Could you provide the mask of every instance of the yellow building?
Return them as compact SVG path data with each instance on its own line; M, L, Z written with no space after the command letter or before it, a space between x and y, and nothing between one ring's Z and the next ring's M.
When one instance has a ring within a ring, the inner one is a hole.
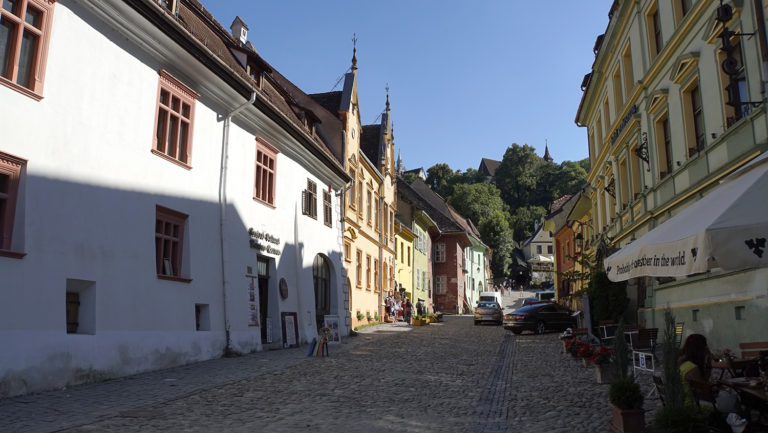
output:
M386 102L386 110L381 116L380 124L362 126L358 97L356 59L354 55L351 71L345 75L343 90L313 96L327 107L337 107L336 111L344 126L345 146L344 165L353 180L344 194L344 260L346 275L346 292L350 315L346 322L353 328L379 320L383 317L383 291L391 290L394 285L394 246L395 239L394 224L395 202L394 141L392 130L388 94Z
M395 224L395 282L397 286L395 292L400 293L401 298L404 296L411 300L412 304L416 302L413 283L414 277L413 267L414 249L414 241L416 234L406 225L396 219Z
M575 122L588 128L591 169L585 194L590 200L589 222L584 233L587 247L605 256L628 246L696 202L705 199L721 180L768 149L768 123L764 98L765 67L768 57L764 1L716 1L696 0L680 1L642 0L614 2L609 13L610 21L605 33L596 39L594 65L582 84L583 95ZM651 327L663 327L663 308L670 307L677 321L685 323L685 333L705 333L714 349L730 341L742 341L766 328L765 268L728 272L713 266L704 273L677 276L645 275L628 279L626 288L639 324Z

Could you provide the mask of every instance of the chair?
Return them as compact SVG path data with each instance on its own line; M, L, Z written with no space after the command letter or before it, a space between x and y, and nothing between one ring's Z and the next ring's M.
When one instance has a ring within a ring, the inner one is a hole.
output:
M675 326L675 341L678 347L682 346L683 334L684 326L684 322L677 322Z
M695 402L700 408L702 402L713 407L713 408L717 409L716 400L717 393L713 385L708 382L697 380L689 380L688 383Z
M658 333L658 328L640 328L637 332L631 335L631 346L633 351L646 352L652 354L655 359L656 357L655 352Z

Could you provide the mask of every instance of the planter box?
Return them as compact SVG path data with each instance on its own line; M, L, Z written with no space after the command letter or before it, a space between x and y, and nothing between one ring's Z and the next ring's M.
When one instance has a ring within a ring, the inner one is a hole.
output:
M645 433L645 411L641 409L635 410L622 410L611 404L612 413L611 429L617 433Z

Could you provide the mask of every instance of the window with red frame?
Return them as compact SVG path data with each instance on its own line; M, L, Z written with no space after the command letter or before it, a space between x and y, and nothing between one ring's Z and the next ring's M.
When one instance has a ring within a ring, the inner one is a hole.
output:
M153 153L180 164L185 167L189 167L191 160L191 153L195 103L199 95L162 69L159 80L155 130Z
M0 5L0 83L15 89L41 97L50 29L50 25L53 8L53 2L38 0L1 0Z
M257 138L256 143L256 163L255 176L254 199L265 203L274 207L275 201L276 161L278 150L261 140Z
M13 229L19 182L21 171L26 164L25 160L0 152L0 250L11 250Z
M181 277L182 259L184 232L187 219L187 215L181 213L161 206L156 206L156 233L155 237L156 255L156 267L158 276L175 277Z

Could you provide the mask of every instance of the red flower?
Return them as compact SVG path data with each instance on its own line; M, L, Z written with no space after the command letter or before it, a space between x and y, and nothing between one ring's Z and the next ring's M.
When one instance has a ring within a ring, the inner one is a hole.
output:
M613 357L614 351L606 346L601 346L598 350L591 355L589 360L596 364L605 364L610 362L612 355Z

